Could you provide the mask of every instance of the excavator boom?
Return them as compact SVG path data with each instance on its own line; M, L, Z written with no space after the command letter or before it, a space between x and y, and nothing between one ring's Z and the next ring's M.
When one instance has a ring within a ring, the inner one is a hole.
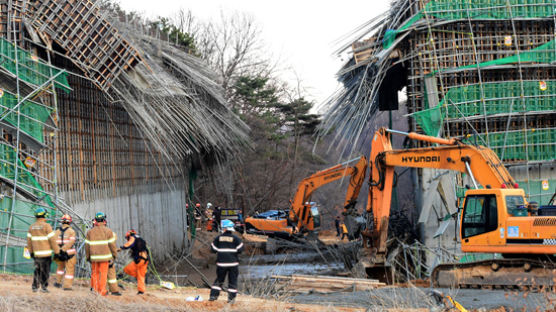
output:
M456 285L476 285L478 280L484 280L485 285L507 285L508 281L502 276L522 276L526 284L546 275L538 262L539 256L552 257L556 252L556 217L536 216L536 209L526 203L524 190L518 188L517 184L494 152L486 147L465 144L455 139L446 139L431 137L414 133L407 133L381 128L374 134L369 162L370 171L367 210L373 217L364 234L364 245L370 251L369 260L364 262L374 267L385 267L387 247L386 247L393 184L395 180L395 167L430 168L450 170L467 173L474 186L466 192L463 210L460 217L460 235L463 252L501 253L513 259L505 261L461 265L457 266L440 265L432 274L433 285L450 286L447 282L457 280ZM391 134L402 134L412 139L437 144L432 147L401 149L393 149L391 143ZM514 269L521 266L532 272L527 277ZM490 264L496 272L501 266L508 270L490 274ZM479 271L483 272L480 278L476 278ZM526 260L516 258L525 255Z
M366 174L366 169L368 165L366 157L361 157L345 162L315 173L301 181L298 186L291 203L288 217L275 220L262 219L254 217L247 218L245 222L248 229L258 232L270 235L289 236L314 231L319 225L319 219L318 212L309 204L311 196L315 190L327 184L345 177L350 177L344 205L354 206L358 196ZM357 160L356 165L350 166L349 165Z
M386 251L386 243L395 167L431 168L452 170L470 174L475 182L485 187L495 188L506 187L513 188L516 183L493 151L484 147L464 144L454 139L446 139L431 137L414 133L405 133L381 128L375 134L372 140L372 145L369 163L370 169L370 185L367 211L372 212L374 219L374 228L372 233L368 233L372 239L372 244L376 251L378 256L384 255ZM413 139L442 145L433 147L393 150L391 143L391 134L403 134ZM481 175L473 176L473 172L480 172Z

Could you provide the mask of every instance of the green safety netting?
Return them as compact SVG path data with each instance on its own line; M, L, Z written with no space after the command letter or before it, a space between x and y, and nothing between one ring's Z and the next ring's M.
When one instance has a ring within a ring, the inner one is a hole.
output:
M526 51L521 52L515 55L502 58L490 61L459 67L456 69L481 68L496 65L501 65L512 64L520 62L523 63L527 63L550 64L556 61L556 40L552 40L536 48ZM451 70L449 69L443 69L446 70Z
M53 109L39 104L32 101L25 101L20 106L20 111L21 113L19 123L20 132L21 131L32 137L40 143L44 143L44 125L52 113ZM14 108L18 102L17 98L14 94L4 91L2 95L0 92L0 118L3 118L3 121L8 123L17 128L18 123L17 112L9 110Z
M13 74L18 76L21 80L38 86L43 84L51 77L59 73L60 70L41 62L38 57L33 56L28 52L20 48L16 48L14 44L0 37L0 66ZM62 73L54 79L56 87L67 92L71 91L67 78L67 73ZM16 50L17 52L17 63L20 65L16 67Z
M428 14L437 18L450 20L459 19L500 19L523 18L542 18L554 16L555 3L551 0L470 0L432 0L427 3L421 14Z
M14 148L4 143L0 143L0 176L8 181L13 181L15 178L15 160L18 164L17 186L22 189L45 201L50 207L54 208L55 206L48 195L37 181L33 175L16 155Z
M450 88L438 106L431 109L419 111L413 114L417 122L428 135L437 136L442 125L444 118L458 118L482 115L489 115L533 111L552 111L556 109L556 80L540 81L519 81L497 82L470 85Z
M534 18L547 18L556 15L556 5L553 0L451 0L432 0L427 3L424 8L411 18L404 23L397 29L387 31L382 42L385 49L391 46L397 34L407 29L423 18L431 17L448 20L473 19L506 19L517 18L521 19Z
M482 83L482 93L480 83L467 86L450 88L438 106L431 109L420 111L413 114L421 128L429 135L437 136L442 125L443 119L446 115L445 109L448 109L448 118L454 118L482 114L488 115L509 112L511 107L512 111L549 110L554 110L554 97L555 83L552 79L548 81L515 81L486 83ZM536 48L508 57L458 68L461 69L510 64L520 62L531 62L549 64L556 61L556 40L552 40ZM482 104L483 94L485 102ZM455 109L454 104L459 105ZM514 105L510 106L513 101Z
M6 252L5 245L0 246L0 263L4 263L4 256L7 251L6 263L9 265L6 268L7 271L19 273L31 273L33 270L33 260L23 258L24 246L26 239L27 230L31 224L35 222L34 210L40 206L27 202L16 200L14 205L11 198L5 197L0 200L0 232L4 238L7 233L7 229L12 229L10 232L10 245ZM48 216L55 217L57 211L44 207L48 210ZM10 224L10 214L13 217ZM4 244L5 240L0 243Z
M543 128L541 129L532 129L513 131L484 134L480 134L477 139L475 135L463 140L468 143L478 143L482 145L487 142L491 149L499 156L502 161L523 161L527 160L534 161L551 161L556 159L556 128Z
M514 112L541 111L548 111L555 110L556 86L556 81L551 80L549 81L513 81L492 83L472 84L466 86L450 88L443 99L441 106L446 108L446 118L457 118L481 115L490 115Z

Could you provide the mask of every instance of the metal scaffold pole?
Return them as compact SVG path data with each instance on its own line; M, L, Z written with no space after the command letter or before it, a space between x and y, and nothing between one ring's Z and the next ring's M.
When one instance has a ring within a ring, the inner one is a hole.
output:
M11 227L13 220L13 213L15 209L17 194L18 165L19 155L20 124L21 112L21 106L17 104L17 114L16 137L16 151L14 159L14 174L13 187L11 207L6 236L3 267L3 271L6 272L7 262L7 258L9 245L10 235L12 231ZM20 93L19 66L17 48L17 41L15 33L15 19L12 18L12 30L14 35L15 59L16 81L17 98L20 99Z

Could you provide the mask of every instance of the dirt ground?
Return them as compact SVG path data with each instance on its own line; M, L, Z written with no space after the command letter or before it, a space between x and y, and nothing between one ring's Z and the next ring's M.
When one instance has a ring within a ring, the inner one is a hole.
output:
M224 293L216 302L208 302L209 289L185 288L179 288L172 290L168 290L155 286L148 286L146 295L136 295L136 290L133 284L125 284L126 288L121 297L111 296L99 296L89 290L88 280L77 281L73 291L65 291L49 286L50 293L33 293L31 289L31 276L0 275L0 311L60 311L64 312L87 311L218 311L251 311L255 312L268 311L305 311L309 312L326 311L364 311L364 309L350 308L342 308L312 304L289 303L262 299L242 295L238 295L236 303L232 305L226 303L226 297ZM203 297L204 301L187 302L186 298L192 296L199 296Z

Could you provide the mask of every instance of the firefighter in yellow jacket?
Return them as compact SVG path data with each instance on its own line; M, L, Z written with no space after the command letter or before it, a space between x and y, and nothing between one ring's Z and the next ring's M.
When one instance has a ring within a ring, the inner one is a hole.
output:
M59 288L63 286L63 290L72 290L76 260L76 250L74 246L76 238L76 233L70 226L72 219L70 215L64 214L60 220L61 226L56 230L55 235L57 239L57 243L60 248L60 254L54 258L57 264L57 270L56 281L54 286Z
M27 248L31 256L34 260L34 271L32 287L33 292L37 292L40 285L42 292L50 292L47 290L52 258L52 254L59 254L60 249L56 241L55 233L50 225L46 221L46 209L41 207L35 210L36 222L30 226L27 235Z
M115 259L117 254L116 237L114 234L105 224L106 217L104 213L98 212L95 216L95 225L86 233L85 247L86 257L87 261L91 262L92 269L91 282L92 287L95 291L103 296L107 294L106 286L107 280L107 275L109 266L109 262Z

